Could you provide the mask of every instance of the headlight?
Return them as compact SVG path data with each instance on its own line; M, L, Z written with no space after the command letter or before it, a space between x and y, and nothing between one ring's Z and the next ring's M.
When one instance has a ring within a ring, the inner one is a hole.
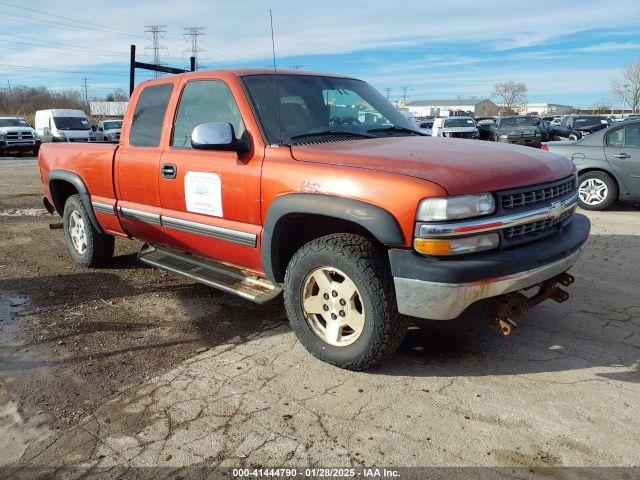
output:
M33 132L33 136L34 140L39 140L41 139L39 135L35 132Z
M414 247L416 251L423 254L440 256L449 255L458 255L483 251L497 248L499 244L499 236L496 232L486 234L456 238L440 239L428 239L416 238L414 241Z
M0 140L5 140L6 138L6 133L2 132L0 132Z
M505 139L507 139L509 135L507 134L502 134L501 133L500 138Z
M477 195L467 195L438 198L430 198L422 200L418 206L416 217L416 221L437 221L459 219L482 216L490 214L495 211L495 202L493 196L488 193Z
M518 135L521 133L517 131L511 131L507 133L509 134L507 135Z

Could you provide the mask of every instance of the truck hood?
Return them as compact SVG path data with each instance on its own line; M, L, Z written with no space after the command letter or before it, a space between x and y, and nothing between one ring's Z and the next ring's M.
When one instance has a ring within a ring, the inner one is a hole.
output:
M8 133L15 132L27 132L34 133L34 129L27 126L9 126L7 127L0 127L0 132Z
M558 155L531 148L499 143L460 139L452 140L443 138L422 136L410 137L406 136L359 140L337 141L319 144L297 145L291 147L293 158L301 161L361 168L414 177L437 183L452 195L469 194L513 188L552 181L570 175L574 167L570 160Z

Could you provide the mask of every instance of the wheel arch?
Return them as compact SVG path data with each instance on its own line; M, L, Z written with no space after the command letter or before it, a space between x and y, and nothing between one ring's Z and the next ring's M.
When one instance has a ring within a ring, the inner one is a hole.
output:
M99 233L105 233L98 222L91 204L90 194L83 180L77 173L61 169L56 169L49 172L48 179L53 205L60 216L63 216L65 201L72 195L79 194L89 217L93 225Z
M275 199L269 207L264 223L261 242L261 258L265 275L272 281L279 283L283 281L286 268L291 257L301 246L315 238L334 233L356 233L367 237L383 245L404 245L404 236L396 218L388 211L376 205L357 200L330 195L296 193L283 195ZM287 232L295 232L295 235L286 235Z

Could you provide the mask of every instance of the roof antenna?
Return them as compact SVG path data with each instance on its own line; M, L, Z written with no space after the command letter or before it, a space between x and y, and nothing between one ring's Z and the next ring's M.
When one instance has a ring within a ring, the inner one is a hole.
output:
M275 48L274 33L273 22L272 9L269 9L270 19L271 34L272 46L273 64L274 78L275 90L276 112L276 122L278 125L280 133L280 144L282 145L284 141L283 129L280 120L280 101L279 96L277 75L276 58Z

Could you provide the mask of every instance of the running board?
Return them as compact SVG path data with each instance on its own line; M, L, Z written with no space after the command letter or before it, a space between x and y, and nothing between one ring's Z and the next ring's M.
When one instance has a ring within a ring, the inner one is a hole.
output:
M148 244L144 244L138 253L138 259L146 264L173 272L195 280L206 285L234 294L259 304L270 301L281 293L282 288L265 279L250 276L241 270L217 262L196 257L191 255L166 248Z

